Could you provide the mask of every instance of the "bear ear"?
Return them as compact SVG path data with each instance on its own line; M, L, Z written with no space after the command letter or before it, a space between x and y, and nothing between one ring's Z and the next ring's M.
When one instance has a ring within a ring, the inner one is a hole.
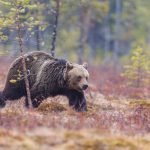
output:
M82 66L86 69L88 68L88 65L85 61Z
M73 64L69 62L67 62L67 70L69 70L73 69Z

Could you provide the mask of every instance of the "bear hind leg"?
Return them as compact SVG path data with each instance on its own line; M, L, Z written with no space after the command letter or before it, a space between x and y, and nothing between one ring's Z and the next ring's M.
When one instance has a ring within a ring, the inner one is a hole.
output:
M36 108L40 105L43 100L39 95L37 98L36 96L33 100L32 98L32 107L35 108ZM26 96L25 98L25 104L24 104L26 108L29 108L29 102Z
M5 101L6 101L4 96L3 95L1 91L0 93L0 108L1 108L5 107L6 103Z

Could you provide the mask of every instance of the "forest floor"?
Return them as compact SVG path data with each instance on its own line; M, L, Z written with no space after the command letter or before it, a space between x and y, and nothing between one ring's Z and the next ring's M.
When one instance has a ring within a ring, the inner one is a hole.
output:
M150 150L150 99L143 97L149 92L145 90L140 94L141 92L130 90L131 94L138 97L138 99L127 96L129 89L122 91L126 88L121 84L123 81L121 77L114 75L110 70L100 69L102 70L94 69L90 70L91 77L90 82L91 82L89 90L85 92L88 103L88 112L82 113L75 112L75 111L68 107L67 98L59 96L54 98L49 98L42 103L39 108L27 110L23 107L24 98L13 102L8 101L6 107L0 110L0 150L48 150L46 149L53 150ZM9 62L0 61L0 90L2 90L9 65Z

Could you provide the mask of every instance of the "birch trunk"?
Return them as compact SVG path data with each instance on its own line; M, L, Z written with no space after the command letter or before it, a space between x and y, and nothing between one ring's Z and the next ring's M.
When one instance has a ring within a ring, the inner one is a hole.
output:
M31 108L32 106L31 95L30 90L28 77L27 72L26 62L25 61L23 49L23 42L21 34L21 28L19 14L19 8L15 8L17 9L16 12L16 21L17 29L18 39L20 54L22 58L22 63L24 78L27 95L27 98L25 99L25 103L27 107Z

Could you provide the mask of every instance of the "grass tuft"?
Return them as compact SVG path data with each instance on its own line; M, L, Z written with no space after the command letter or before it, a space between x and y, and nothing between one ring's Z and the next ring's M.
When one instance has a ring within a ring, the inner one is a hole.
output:
M51 103L45 102L47 103L43 103L36 109L39 111L43 113L47 113L58 112L62 112L67 110L67 108L61 104L57 102L49 102Z

